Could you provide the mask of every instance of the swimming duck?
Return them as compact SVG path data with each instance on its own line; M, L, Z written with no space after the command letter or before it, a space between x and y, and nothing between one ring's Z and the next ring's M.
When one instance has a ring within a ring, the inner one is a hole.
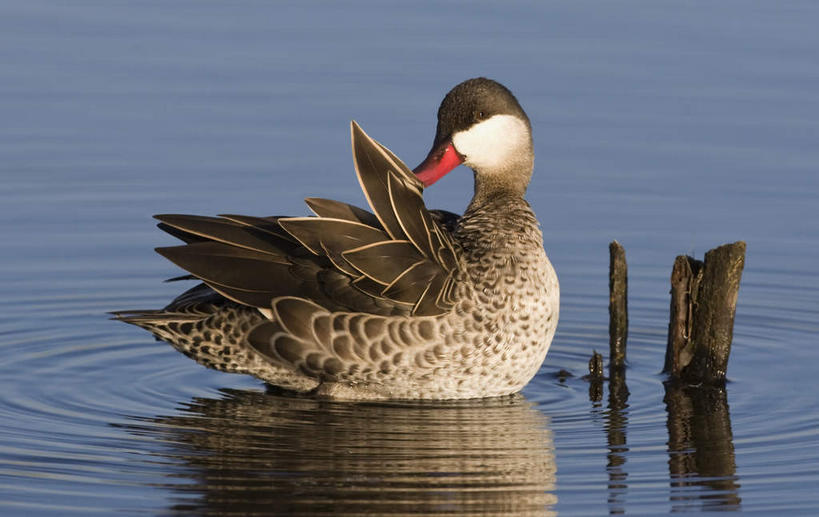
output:
M184 245L156 249L159 253L203 282L176 298L162 310L114 312L115 318L144 328L201 364L220 371L249 374L282 389L339 399L456 399L501 396L520 391L535 375L546 356L557 325L559 310L558 278L544 250L539 223L524 196L532 174L534 158L530 121L513 94L505 86L484 77L458 83L442 100L432 150L413 171L385 147L368 136L354 121L351 125L353 156L358 179L372 212L330 199L308 198L306 202L315 217L283 217L156 215L160 228L184 241ZM463 216L425 208L422 191L461 163L474 171L474 195Z

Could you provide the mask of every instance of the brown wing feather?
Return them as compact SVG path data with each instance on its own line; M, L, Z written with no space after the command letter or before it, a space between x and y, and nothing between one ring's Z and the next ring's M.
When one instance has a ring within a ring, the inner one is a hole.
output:
M279 217L259 217L231 214L220 214L221 217L242 225L251 227L258 231L263 232L292 243L297 243L278 223Z
M200 237L238 247L275 255L281 255L289 247L287 242L280 239L271 239L269 233L259 230L252 226L248 226L236 223L223 218L175 214L160 214L153 217L169 226Z
M405 306L408 315L412 308L412 304L400 302L393 300L391 300L382 294L383 290L385 289L385 285L377 282L363 275L352 283L353 287L370 296L375 299L387 301L391 303L398 304Z
M431 316L440 313L441 309L449 308L449 305L437 303L438 297L448 277L445 277L440 274L436 274L429 282L413 308L412 314L418 316Z
M395 216L405 234L414 245L425 257L434 258L434 252L430 237L429 230L434 224L424 205L420 190L405 181L390 170L387 175L388 192Z
M206 281L247 290L263 290L296 288L288 271L291 263L285 256L271 255L244 249L212 241L172 247L157 248L156 251L179 266Z
M205 282L220 294L240 303L269 309L272 299L296 294L327 310L362 312L383 315L435 315L448 309L453 286L451 273L458 265L448 224L454 219L450 215L430 214L423 204L422 186L407 167L387 149L369 137L353 122L352 127L354 159L361 186L374 213L341 202L311 197L307 203L319 217L292 218L227 215L218 218L170 214L159 215L160 227L188 242L186 246L161 248L157 251ZM304 341L305 335L298 335L296 341Z
M378 229L383 230L377 218L372 213L350 204L328 199L311 197L305 199L305 202L312 211L318 216L324 218L343 219L351 221L359 222Z
M322 254L323 248L339 254L364 245L389 239L388 235L381 230L362 223L341 219L335 219L315 217L300 217L298 218L283 218L278 221L281 227L308 249L316 254Z
M369 137L354 121L351 126L355 164L360 183L370 206L393 241L411 241L418 260L413 262L405 250L401 250L402 268L426 258L424 266L416 266L416 273L405 277L400 284L391 290L384 290L383 295L392 298L389 293L400 293L399 301L416 305L424 298L430 298L422 305L424 312L432 313L437 302L443 299L440 292L434 292L430 288L443 289L449 282L436 281L433 286L422 284L430 281L439 274L446 279L458 266L451 232L441 223L437 222L425 207L422 196L423 186L409 169L388 149ZM437 213L436 217L451 224L449 213ZM378 279L366 269L359 269L369 277ZM445 304L439 307L438 314L447 308ZM408 274L405 268L398 277ZM424 275L416 276L420 271L424 271ZM436 300L435 304L430 303L431 298ZM390 257L383 257L386 262Z
M167 233L188 244L196 242L205 242L210 239L185 231L179 229L161 222L156 225L157 226L157 227Z
M391 238L399 240L407 239L394 212L388 191L388 171L400 169L392 160L390 156L383 152L381 146L367 135L354 121L351 125L351 133L354 163L362 190L374 214Z
M420 261L407 269L389 285L385 288L382 294L388 298L408 303L416 304L428 288L434 277L443 274L438 266L428 261Z
M393 240L373 243L344 252L343 257L348 262L365 276L385 285L389 284L409 267L423 259L409 241L399 241Z

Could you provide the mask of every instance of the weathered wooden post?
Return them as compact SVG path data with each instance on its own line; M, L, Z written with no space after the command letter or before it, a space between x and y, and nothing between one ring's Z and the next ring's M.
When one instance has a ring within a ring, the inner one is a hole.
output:
M609 336L610 340L609 367L609 393L619 400L626 400L628 396L628 391L625 384L625 368L628 327L627 302L627 266L625 258L625 251L622 245L615 240L609 244L610 258L609 283ZM590 397L594 401L599 401L602 396L602 381L606 379L603 374L603 357L595 351L589 362Z
M628 419L626 411L629 393L626 383L626 347L628 335L628 320L627 299L628 283L625 250L621 244L615 240L609 244L610 259L609 278L609 352L608 406L606 432L609 451L606 471L609 477L609 497L610 509L615 509L614 513L623 508L616 508L625 490L627 474L625 468L627 447L627 425Z
M609 283L609 333L610 343L609 366L609 388L610 404L618 405L618 400L624 404L628 397L628 391L625 380L626 372L626 349L628 333L628 316L627 299L628 283L625 250L621 244L615 240L609 244L610 258Z
M671 378L693 383L718 384L724 382L731 345L738 292L744 261L746 242L740 241L707 251L703 262L686 256L678 256L675 261L671 277L671 296L669 330L664 370Z
M610 351L609 363L610 372L615 369L622 369L625 365L628 328L627 297L627 267L624 247L615 240L609 244L610 257L609 288L610 293L609 302L609 311L610 319L609 323Z

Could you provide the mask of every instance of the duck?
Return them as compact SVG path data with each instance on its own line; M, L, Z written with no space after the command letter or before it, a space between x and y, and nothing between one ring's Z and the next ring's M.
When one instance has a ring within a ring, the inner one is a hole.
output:
M531 122L512 92L495 80L479 77L463 81L448 92L439 106L433 146L423 161L412 171L389 149L367 135L355 121L350 122L354 169L370 210L327 198L307 198L305 202L314 215L303 217L259 217L224 213L216 217L176 214L155 215L159 228L182 241L182 245L157 248L157 252L201 282L158 310L130 310L111 313L115 319L141 327L200 364L218 371L251 375L282 391L337 400L438 400L498 397L517 393L538 373L553 340L559 317L559 281L544 248L541 226L525 196L534 168ZM474 174L474 194L463 215L425 208L422 192L461 164Z

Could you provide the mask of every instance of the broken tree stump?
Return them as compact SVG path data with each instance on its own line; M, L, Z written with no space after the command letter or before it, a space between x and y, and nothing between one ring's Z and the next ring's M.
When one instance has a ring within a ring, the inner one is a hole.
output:
M615 369L624 369L626 358L626 346L628 330L627 295L627 267L624 247L615 240L609 244L610 257L609 288L610 295L609 302L609 313L610 361L609 366L611 377Z
M690 383L718 384L724 382L733 334L733 328L738 292L744 261L746 242L739 241L731 244L726 244L707 252L703 262L687 256L678 256L674 263L671 276L671 295L669 328L664 370L674 379L680 379Z

